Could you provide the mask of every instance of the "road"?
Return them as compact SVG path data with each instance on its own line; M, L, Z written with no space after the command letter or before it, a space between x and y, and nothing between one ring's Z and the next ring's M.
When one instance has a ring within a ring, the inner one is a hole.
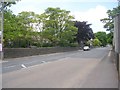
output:
M82 50L67 52L51 54L34 56L7 60L7 59L3 62L2 71L3 72L2 77L2 84L3 88L117 88L118 86L118 81L116 68L112 60L110 49L109 47L104 47L106 48L98 48L92 49L89 51L82 51Z

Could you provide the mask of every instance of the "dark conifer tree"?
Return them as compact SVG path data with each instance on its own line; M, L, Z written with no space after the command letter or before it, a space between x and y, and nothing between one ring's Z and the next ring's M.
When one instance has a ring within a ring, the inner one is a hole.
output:
M90 27L91 24L87 24L87 22L83 21L84 22L76 21L74 25L74 26L78 28L78 31L76 35L76 39L81 48L83 48L83 47L87 41L94 38L94 35L92 29Z

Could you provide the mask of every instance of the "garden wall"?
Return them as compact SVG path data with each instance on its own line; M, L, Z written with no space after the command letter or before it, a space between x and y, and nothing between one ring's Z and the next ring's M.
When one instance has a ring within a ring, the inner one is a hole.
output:
M61 52L74 51L80 49L77 47L52 47L50 48L4 48L4 58L15 58L29 56L38 55L47 54Z

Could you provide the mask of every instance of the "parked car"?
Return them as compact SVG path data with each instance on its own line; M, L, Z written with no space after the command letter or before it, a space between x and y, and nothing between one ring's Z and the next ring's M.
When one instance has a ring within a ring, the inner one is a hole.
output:
M85 51L90 50L90 47L88 46L84 46L83 49Z

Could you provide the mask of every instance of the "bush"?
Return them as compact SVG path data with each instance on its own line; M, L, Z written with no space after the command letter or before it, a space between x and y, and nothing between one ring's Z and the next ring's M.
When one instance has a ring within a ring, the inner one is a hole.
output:
M100 43L99 39L95 38L97 39L93 39L93 43L92 41L93 46L100 46L101 45L101 41Z

